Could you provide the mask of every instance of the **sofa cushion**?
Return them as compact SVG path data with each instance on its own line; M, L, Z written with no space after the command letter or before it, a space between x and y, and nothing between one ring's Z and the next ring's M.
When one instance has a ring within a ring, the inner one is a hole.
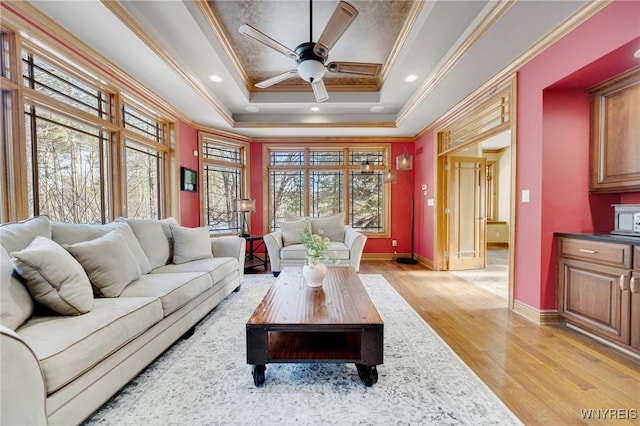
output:
M195 260L211 258L213 257L208 227L191 228L179 226L171 226L174 247L173 254L173 264L180 264Z
M36 301L62 315L79 315L90 311L93 306L93 294L89 280L81 265L62 247L50 239L37 236L26 249L12 252L13 262L17 271L25 280L27 288Z
M0 225L0 243L6 250L9 254L13 251L21 250L29 245L36 236L51 238L51 224L48 216L38 216L21 222L14 222Z
M38 358L45 377L45 381L48 395L73 380L124 345L158 322L163 318L160 300L153 298L114 298L112 299L96 299L92 310L83 316L33 317L17 330L22 339L28 344Z
M113 230L117 230L123 237L127 245L132 252L143 274L150 272L151 268L150 262L141 247L130 226L125 222L113 222L106 224L81 224L57 222L52 222L52 239L62 245L69 245L92 240L103 236Z
M280 252L280 259L306 259L306 250L303 244L297 244L281 248L283 249ZM350 254L350 250L344 243L338 242L331 242L327 251L327 255L330 257L334 257L338 260L349 259Z
M4 247L0 246L0 324L14 331L32 315L34 308L33 300L25 286L18 280L17 276L14 272L14 268L9 255Z
M148 274L135 281L126 287L120 296L121 298L134 297L156 297L160 299L163 311L165 317L177 310L208 289L212 287L213 283L210 275L205 272L187 272L183 273L163 274Z
M311 228L307 219L303 219L295 221L284 221L279 223L282 236L283 246L287 246L291 245L300 244L302 241L302 235L305 229L311 231Z
M117 221L125 222L129 224L148 259L152 269L168 264L173 260L173 255L171 227L179 224L172 218L160 220L133 219L127 218L118 218Z
M218 257L220 258L203 259L177 265L171 264L155 269L151 274L159 274L187 272L208 272L211 276L214 285L222 280L231 273L239 271L239 264L237 259L228 257Z
M105 297L118 297L127 284L137 279L141 276L140 268L134 258L133 254L127 245L123 237L116 229L97 239L64 246L68 251L78 260L85 270L92 284L97 295Z
M344 226L344 213L339 213L339 214L322 218L310 218L311 232L314 234L319 234L321 229L324 236L333 242L344 242L344 237L345 233Z

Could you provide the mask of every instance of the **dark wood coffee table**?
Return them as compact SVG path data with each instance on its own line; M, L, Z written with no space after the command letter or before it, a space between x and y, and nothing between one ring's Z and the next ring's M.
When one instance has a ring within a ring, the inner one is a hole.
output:
M265 380L266 363L355 363L360 378L366 386L371 386L378 381L377 366L383 363L383 322L354 269L347 266L330 266L322 287L312 288L306 285L300 268L284 268L246 324L247 352L247 363L254 365L253 378L256 386L261 386Z

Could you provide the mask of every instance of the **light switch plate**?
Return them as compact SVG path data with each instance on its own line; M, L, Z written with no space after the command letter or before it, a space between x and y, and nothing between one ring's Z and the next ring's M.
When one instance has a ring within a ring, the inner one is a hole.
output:
M526 190L522 190L521 195L521 201L524 203L528 203L530 200L530 192L527 188Z

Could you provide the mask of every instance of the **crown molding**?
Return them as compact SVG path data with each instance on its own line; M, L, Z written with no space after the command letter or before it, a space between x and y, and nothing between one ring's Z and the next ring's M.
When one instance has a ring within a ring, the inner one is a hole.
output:
M197 79L189 74L180 64L169 55L165 49L158 44L148 32L144 30L137 20L123 7L119 1L109 0L101 0L102 4L110 11L161 59L204 99L231 127L234 123L232 116L213 99L202 83Z
M451 71L454 67L475 45L515 3L512 0L505 2L496 2L489 12L449 57L433 76L426 81L414 95L400 112L396 121L398 125L414 112L424 100Z
M434 128L440 126L444 123L450 121L452 117L458 114L488 93L493 93L498 86L502 85L505 81L509 79L525 64L590 18L610 4L612 0L598 0L587 2L571 16L567 18L544 36L536 43L510 63L497 72L482 85L468 95L459 103L435 121L427 126L416 135L416 139L421 137Z

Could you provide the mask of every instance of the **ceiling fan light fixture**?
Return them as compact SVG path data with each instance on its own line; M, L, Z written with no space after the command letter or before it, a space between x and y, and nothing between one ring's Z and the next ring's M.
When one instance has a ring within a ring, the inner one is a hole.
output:
M307 82L311 82L319 80L324 76L325 71L325 67L323 63L314 59L308 59L300 62L298 66L297 71L300 77Z

